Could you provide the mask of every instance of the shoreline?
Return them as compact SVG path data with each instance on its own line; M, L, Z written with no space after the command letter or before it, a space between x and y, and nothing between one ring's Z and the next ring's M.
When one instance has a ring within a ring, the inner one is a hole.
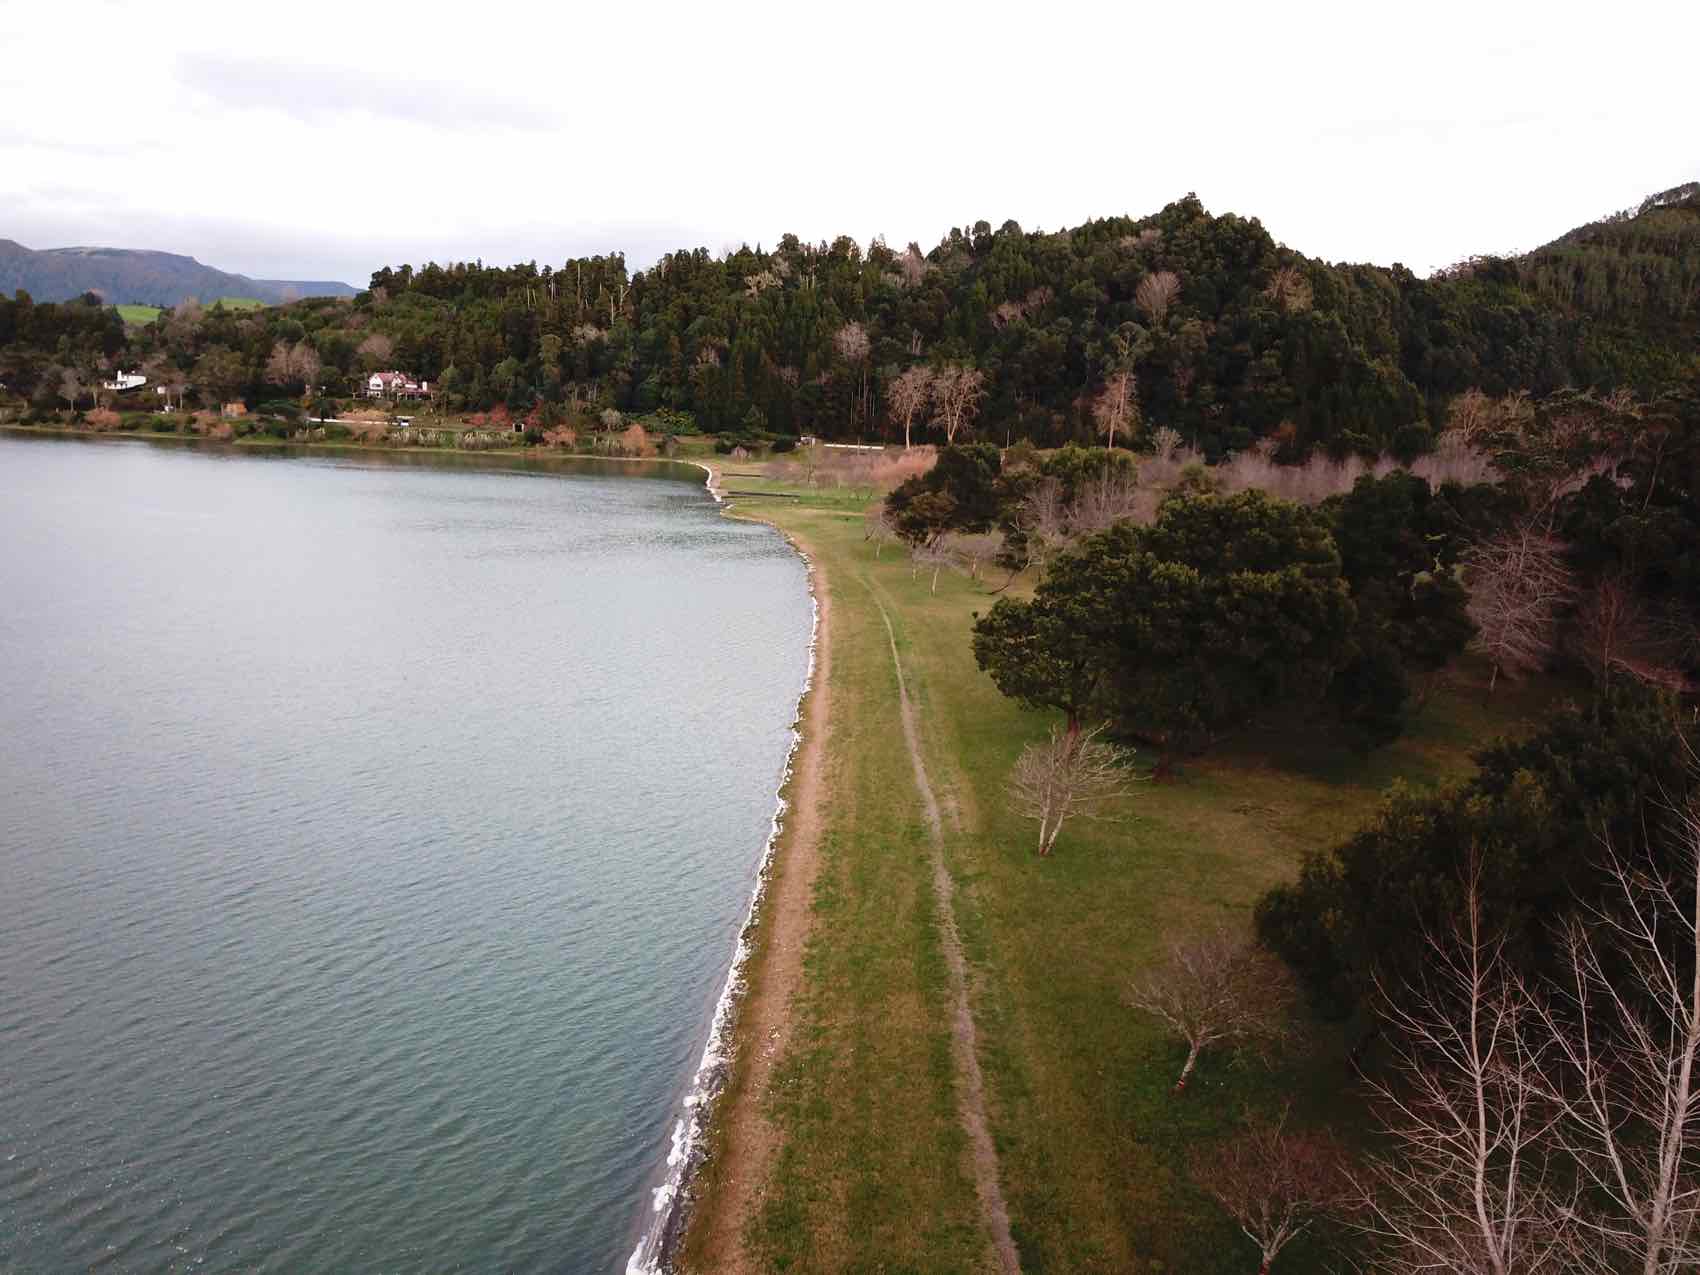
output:
M732 513L732 504L720 487L720 472L708 462L688 461L705 473L705 488L724 514L772 526L804 564L812 614L807 670L791 722L793 738L776 798L776 807L745 920L736 939L733 958L712 1016L707 1041L673 1127L661 1183L650 1189L652 1219L624 1267L625 1275L672 1275L681 1242L698 1220L696 1187L701 1170L723 1135L729 1089L741 1082L752 1011L769 1006L775 990L763 985L767 955L777 939L794 939L795 888L787 901L776 897L793 878L788 870L815 822L816 789L824 743L829 608L819 564L794 534L764 518ZM777 989L789 1000L788 989Z

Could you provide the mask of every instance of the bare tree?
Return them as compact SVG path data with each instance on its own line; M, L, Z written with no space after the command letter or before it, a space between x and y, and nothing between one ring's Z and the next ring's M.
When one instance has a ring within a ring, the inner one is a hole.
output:
M1128 794L1128 751L1098 739L1103 726L1073 731L1053 726L1047 740L1027 744L1012 770L1008 790L1010 805L1020 814L1038 821L1038 855L1048 857L1067 818L1101 818L1106 803Z
M954 566L953 554L943 540L943 535L927 538L911 546L911 579L915 578L921 571L926 570L931 572L930 592L935 593L940 572Z
M1028 558L1043 564L1069 540L1068 518L1069 510L1061 481L1054 477L1044 477L1035 482L1023 498L1018 516L1019 524L1026 536Z
M187 298L171 309L165 327L166 340L173 346L181 347L189 344L204 317L204 309L197 299Z
M1479 860L1467 884L1465 912L1454 934L1429 938L1430 956L1420 981L1397 992L1380 987L1380 1010L1395 1046L1390 1078L1373 1084L1391 1153L1371 1161L1364 1228L1383 1247L1375 1270L1400 1275L1445 1271L1469 1275L1558 1275L1573 1255L1568 1219L1573 1201L1561 1194L1552 1156L1549 1108L1542 1097L1542 1055L1530 1042L1531 1000L1500 962L1502 941L1485 933L1479 904Z
M1286 1110L1275 1121L1253 1121L1242 1134L1213 1147L1196 1149L1190 1158L1192 1179L1224 1209L1258 1249L1261 1259L1258 1275L1267 1275L1282 1250L1324 1218L1345 1213L1355 1200L1354 1183L1348 1169L1349 1160L1339 1142L1324 1132L1288 1131Z
M1513 677L1544 665L1554 648L1558 615L1573 593L1572 575L1564 560L1563 543L1531 519L1475 546L1467 554L1464 562L1469 593L1468 613L1478 630L1472 645L1491 660L1490 692L1502 671Z
M906 250L897 260L904 288L912 288L919 285L931 267L920 250L917 243L911 242Z
M1288 313L1301 313L1310 309L1313 301L1312 287L1302 270L1297 265L1286 265L1275 269L1265 290L1265 295L1275 304Z
M1565 928L1566 978L1553 1001L1542 1007L1541 1022L1560 1082L1546 1092L1563 1114L1556 1127L1559 1144L1581 1169L1589 1196L1604 1206L1582 1210L1576 1221L1585 1240L1578 1251L1601 1253L1596 1269L1658 1275L1700 1267L1700 807L1691 805L1678 813L1679 850L1668 875L1632 863L1608 849L1607 869L1614 887L1611 905L1588 909Z
M390 338L380 333L373 333L362 341L357 351L367 372L387 370L393 356L393 343Z
M994 533L975 533L947 532L939 541L940 546L947 554L949 566L972 579L978 580L985 565L995 559L1002 546L1002 537Z
M1180 286L1179 278L1171 271L1158 271L1144 278L1135 290L1135 303L1144 311L1153 324L1160 324L1164 318L1170 305L1178 294Z
M1284 1038L1294 988L1285 966L1251 941L1233 935L1221 925L1203 935L1169 941L1167 960L1132 988L1129 1003L1161 1020L1172 1034L1188 1044L1188 1054L1172 1092L1182 1094L1201 1053L1210 1047L1264 1046Z
M864 539L875 543L876 559L880 557L883 547L887 544L896 542L899 538L885 502L881 500L869 505L864 514Z
M163 390L164 406L167 411L171 410L174 396L180 408L187 385L187 377L167 354L161 353L152 357L144 366L144 372L159 390Z
M74 411L78 400L86 390L81 373L76 368L66 367L61 374L59 382L59 393Z
M1130 439L1139 417L1136 380L1132 372L1121 370L1109 377L1104 388L1094 401L1092 410L1100 431L1107 435L1106 447L1113 450L1118 429Z
M1600 577L1581 600L1577 615L1577 633L1582 656L1598 679L1620 670L1653 683L1668 684L1676 674L1667 661L1658 628L1631 580L1624 572L1611 572Z
M853 407L853 413L858 422L865 420L868 394L868 359L871 348L871 342L863 325L858 322L850 322L838 329L833 338L835 347L857 376L857 389Z
M940 424L945 431L947 445L954 444L957 435L969 432L985 392L983 371L948 363L934 374L932 399Z
M1136 474L1129 472L1112 474L1107 471L1100 479L1082 483L1066 514L1070 536L1078 537L1096 533L1142 513L1147 503L1138 485Z
M1154 453L1160 461L1168 461L1182 445L1184 441L1180 433L1169 426L1161 426L1153 433L1151 440Z
M292 344L281 340L276 342L267 360L264 376L268 382L277 385L301 384L310 390L320 371L320 359L314 348L305 341Z
M1470 388L1457 396L1449 403L1446 430L1465 443L1474 443L1497 426L1499 415L1495 402L1478 388Z
M887 396L893 414L901 418L904 432L904 446L907 451L911 445L911 427L916 415L925 408L933 393L933 373L925 365L914 365L888 383Z

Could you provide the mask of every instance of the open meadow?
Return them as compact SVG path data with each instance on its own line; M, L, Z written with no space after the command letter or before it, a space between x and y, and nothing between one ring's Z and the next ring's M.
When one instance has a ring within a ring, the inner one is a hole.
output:
M1365 755L1277 725L1240 736L1160 782L1141 779L1108 821L1067 824L1052 859L1034 854L1034 826L1009 812L1003 784L1023 745L1043 736L1051 721L1004 698L975 666L968 639L973 616L989 607L1005 576L915 573L900 545L878 550L864 535L865 488L806 485L792 461L774 482L756 462L730 462L721 480L738 514L775 522L813 557L832 612L826 779L805 962L789 1006L793 1021L765 1092L748 1092L750 1060L772 1043L744 1038L682 1258L687 1270L968 1272L999 1269L979 1218L951 1055L947 982L922 801L901 732L893 645L918 715L925 767L943 812L943 851L952 882L1001 1184L1023 1272L1241 1272L1255 1264L1255 1250L1187 1174L1188 1150L1235 1134L1248 1110L1272 1114L1290 1102L1296 1122L1330 1121L1349 1136L1362 1111L1342 1029L1316 1020L1300 1024L1298 1043L1270 1068L1206 1055L1186 1095L1169 1093L1185 1051L1126 1001L1127 986L1160 956L1165 939L1220 922L1249 932L1252 905L1269 885L1294 877L1303 852L1341 840L1369 815L1394 779L1427 786L1469 773L1471 750L1498 734L1523 730L1560 691L1550 683L1503 684L1490 699L1472 665L1442 675L1412 729L1393 746ZM710 1224L750 1161L742 1142L757 1119L777 1145L737 1226ZM771 926L764 925L752 970L753 996L773 995L762 979ZM1319 1255L1295 1244L1282 1268L1312 1270Z

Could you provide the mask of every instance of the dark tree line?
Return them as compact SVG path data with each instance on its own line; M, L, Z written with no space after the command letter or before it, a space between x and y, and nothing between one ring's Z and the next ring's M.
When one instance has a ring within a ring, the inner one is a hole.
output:
M715 256L702 249L676 252L634 274L619 255L493 268L477 262L380 269L354 303L319 298L254 314L184 306L143 331L63 344L53 319L21 299L0 304L1 377L28 393L50 364L164 358L189 377L210 351L223 388L257 400L277 393L265 370L279 340L311 346L330 393L382 363L443 385L453 408L686 414L706 431L901 439L903 422L891 399L900 376L913 367L973 369L984 391L975 427L983 438L1051 446L1096 436L1093 403L1105 385L1126 374L1137 398L1128 420L1172 428L1211 459L1271 437L1285 460L1326 450L1424 452L1457 393L1631 388L1646 396L1693 377L1700 214L1694 194L1676 193L1632 217L1585 228L1526 258L1475 261L1425 280L1400 267L1329 266L1279 246L1256 219L1211 214L1191 195L1146 218L1111 217L1059 232L1026 231L1013 222L954 229L931 250L796 239ZM921 414L920 437L933 439L931 413Z

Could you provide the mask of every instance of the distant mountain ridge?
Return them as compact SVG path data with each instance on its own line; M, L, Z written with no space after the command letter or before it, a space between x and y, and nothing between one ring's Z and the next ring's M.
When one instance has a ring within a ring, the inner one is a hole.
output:
M188 256L158 251L87 247L32 250L10 239L0 239L0 294L9 295L22 288L36 301L64 301L92 291L111 304L150 304L170 306L189 299L209 303L223 297L251 297L273 305L298 296L355 296L359 290L344 282L258 279L209 267Z

